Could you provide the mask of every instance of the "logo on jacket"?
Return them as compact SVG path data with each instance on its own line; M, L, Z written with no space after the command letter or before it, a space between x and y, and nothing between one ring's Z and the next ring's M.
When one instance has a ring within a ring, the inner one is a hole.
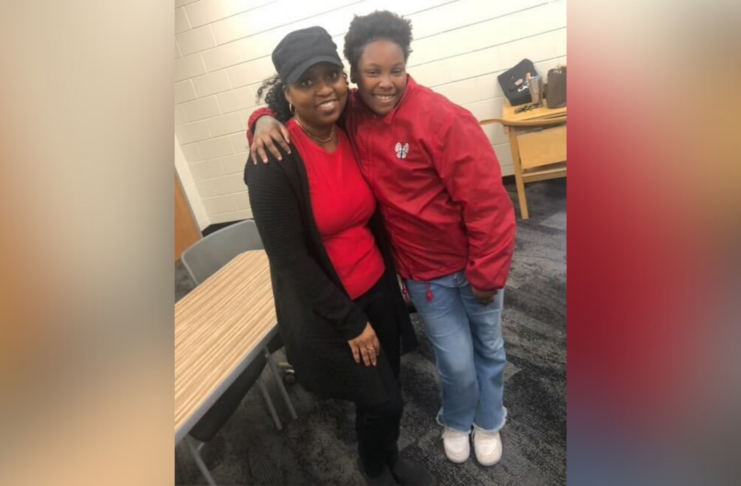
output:
M401 159L405 159L407 154L409 150L409 144L407 143L403 145L400 142L396 144L395 149L397 157L397 158Z

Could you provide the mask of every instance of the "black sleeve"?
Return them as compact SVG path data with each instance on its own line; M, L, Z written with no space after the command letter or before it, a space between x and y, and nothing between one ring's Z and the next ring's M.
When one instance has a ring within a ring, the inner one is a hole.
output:
M346 124L347 117L349 116L350 106L350 100L349 98L342 113L341 114L340 118L338 119L337 124L343 131L347 131Z
M376 211L369 222L369 227L374 236L377 245L382 255L386 268L394 273L397 273L395 263L393 257L393 252L390 241L383 218L379 210Z
M255 222L274 271L279 272L291 281L304 300L320 315L334 323L338 331L345 340L354 339L363 332L368 320L346 293L333 282L310 253L307 244L308 230L301 215L300 197L294 192L284 168L289 164L293 164L292 155L283 154L284 160L280 162L273 160L273 156L269 154L270 161L266 164L260 163L255 165L249 159L245 171L245 181L248 185L250 202Z

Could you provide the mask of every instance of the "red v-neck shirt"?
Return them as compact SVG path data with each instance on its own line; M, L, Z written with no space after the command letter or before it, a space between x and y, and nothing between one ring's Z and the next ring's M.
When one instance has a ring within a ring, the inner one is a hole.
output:
M376 209L376 200L360 170L350 142L345 132L338 127L336 131L338 140L336 149L330 153L312 141L292 118L287 124L293 144L298 148L307 170L311 203L315 222L329 256L350 298L356 299L368 291L383 275L385 267L380 251L368 224Z

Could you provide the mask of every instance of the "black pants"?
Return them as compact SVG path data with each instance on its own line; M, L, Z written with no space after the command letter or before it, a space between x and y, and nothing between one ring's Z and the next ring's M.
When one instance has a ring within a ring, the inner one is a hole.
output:
M400 369L400 334L393 308L392 299L382 280L354 302L363 309L375 331L381 345L381 349L375 369L379 374L386 390L387 400L372 406L362 406L356 403L356 426L359 454L366 473L370 477L378 476L382 472L384 465L391 466L398 456L397 442L399 437L401 417L404 411L399 379Z

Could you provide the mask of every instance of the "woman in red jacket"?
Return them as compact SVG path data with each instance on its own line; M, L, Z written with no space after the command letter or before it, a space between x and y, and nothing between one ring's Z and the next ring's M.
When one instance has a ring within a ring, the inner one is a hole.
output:
M326 396L350 400L356 404L356 429L362 474L369 485L388 486L398 485L435 486L438 482L425 468L399 456L397 444L403 407L399 381L400 354L413 348L417 341L395 276L393 258L376 214L377 203L361 173L346 133L335 125L348 101L348 87L334 42L324 28L314 27L291 32L278 45L271 56L278 75L265 82L259 91L275 114L286 124L294 143L292 153L284 155L282 164L246 164L245 175L254 217L270 262L278 322L288 356L304 389Z
M490 466L500 461L502 449L499 431L506 422L506 409L503 404L503 376L506 360L501 330L503 291L511 263L516 229L512 203L503 187L499 163L489 141L471 113L429 89L416 84L406 71L412 36L410 23L391 12L376 12L353 20L345 39L344 55L351 63L351 78L359 87L351 96L343 116L363 174L374 192L394 248L395 261L436 352L437 366L442 386L442 406L436 418L443 427L444 454L455 463L465 462L470 454L469 434L473 428L474 449L479 463ZM250 125L258 124L251 151L265 159L265 148L279 154L276 144L284 144L291 136L261 109L251 117Z

